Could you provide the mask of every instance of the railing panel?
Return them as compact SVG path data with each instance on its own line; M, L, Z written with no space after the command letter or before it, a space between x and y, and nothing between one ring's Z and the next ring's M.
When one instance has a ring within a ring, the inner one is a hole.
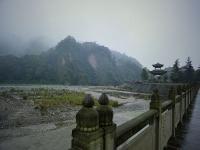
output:
M185 113L185 99L183 95L182 96L182 111L181 109L182 113L182 119Z
M186 96L185 94L186 101L185 99L186 103L186 111L188 108L188 91L186 91Z
M137 135L132 138L131 138L118 147L117 150L155 150L156 143L155 136L156 130L154 122L153 124L147 126L142 130Z
M172 103L172 101L170 100L168 100L166 101L161 104L162 106L161 105L162 111L163 112L168 109L171 109Z
M184 112L186 113L187 106L186 99L186 93L183 94L184 103L185 111Z
M178 102L177 104L176 102L175 109L175 126L176 128L180 120L180 102Z
M172 135L172 109L168 110L167 110L161 114L161 130L160 128L161 132L161 149L162 149L166 146L169 139Z
M155 110L150 110L146 112L131 120L130 120L123 124L117 127L116 136L116 146L118 146L125 142L130 138L133 136L147 125L153 120L155 115L156 115L157 111Z

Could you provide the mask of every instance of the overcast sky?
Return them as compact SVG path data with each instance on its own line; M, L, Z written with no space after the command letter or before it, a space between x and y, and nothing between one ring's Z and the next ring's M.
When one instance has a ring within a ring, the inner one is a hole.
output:
M99 44L104 45L113 50L116 50L138 59L143 64L141 65L149 67L156 62L161 62L167 67L173 64L176 58L180 58L181 63L184 64L187 56L191 56L195 67L200 66L200 0L0 0L0 32L1 36L13 35L18 37L23 40L27 40L38 37L44 37L51 41L52 46L62 39L69 35L73 36L79 41L95 41Z

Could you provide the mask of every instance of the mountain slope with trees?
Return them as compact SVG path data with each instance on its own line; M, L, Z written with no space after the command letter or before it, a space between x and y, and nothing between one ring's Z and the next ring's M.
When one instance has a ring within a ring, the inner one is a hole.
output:
M45 52L39 55L27 55L20 57L10 55L4 56L0 56L0 83L28 83L51 84L57 84L80 85L114 85L122 83L128 80L139 80L142 68L141 64L133 58L121 54L117 52L110 51L107 47L101 46L95 43L90 42L80 43L76 41L73 37L69 36L63 40L56 45L56 47L52 48Z
M198 76L199 69L195 70L192 64L191 58L189 57L188 57L185 65L181 67L180 68L179 61L178 59L177 59L174 64L172 68L170 77L171 81L176 83L185 82L192 82L199 81Z

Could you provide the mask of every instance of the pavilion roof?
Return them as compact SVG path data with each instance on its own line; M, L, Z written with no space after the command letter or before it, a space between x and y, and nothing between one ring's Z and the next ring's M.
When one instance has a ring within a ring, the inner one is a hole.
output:
M158 63L151 65L156 68L160 68L164 66L163 64Z

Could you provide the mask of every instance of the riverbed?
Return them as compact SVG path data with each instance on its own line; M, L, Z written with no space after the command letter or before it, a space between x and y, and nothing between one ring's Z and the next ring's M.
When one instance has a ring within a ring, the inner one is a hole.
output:
M0 149L3 150L61 150L70 148L71 138L71 132L75 125L75 116L77 112L80 108L75 108L71 107L69 113L64 115L70 115L69 119L66 120L59 124L55 122L36 124L18 127L4 129L0 129ZM110 99L118 100L117 101L122 104L118 108L113 108L114 112L114 122L119 125L141 114L149 109L149 100L140 99L135 97L134 94L138 94L129 91L125 91L117 87L107 86L97 86L99 87L91 86L74 86L52 85L3 85L5 86L0 86L0 90L4 90L7 88L20 88L24 89L39 88L44 88L67 89L81 91L90 94L97 99L102 93L107 93Z

